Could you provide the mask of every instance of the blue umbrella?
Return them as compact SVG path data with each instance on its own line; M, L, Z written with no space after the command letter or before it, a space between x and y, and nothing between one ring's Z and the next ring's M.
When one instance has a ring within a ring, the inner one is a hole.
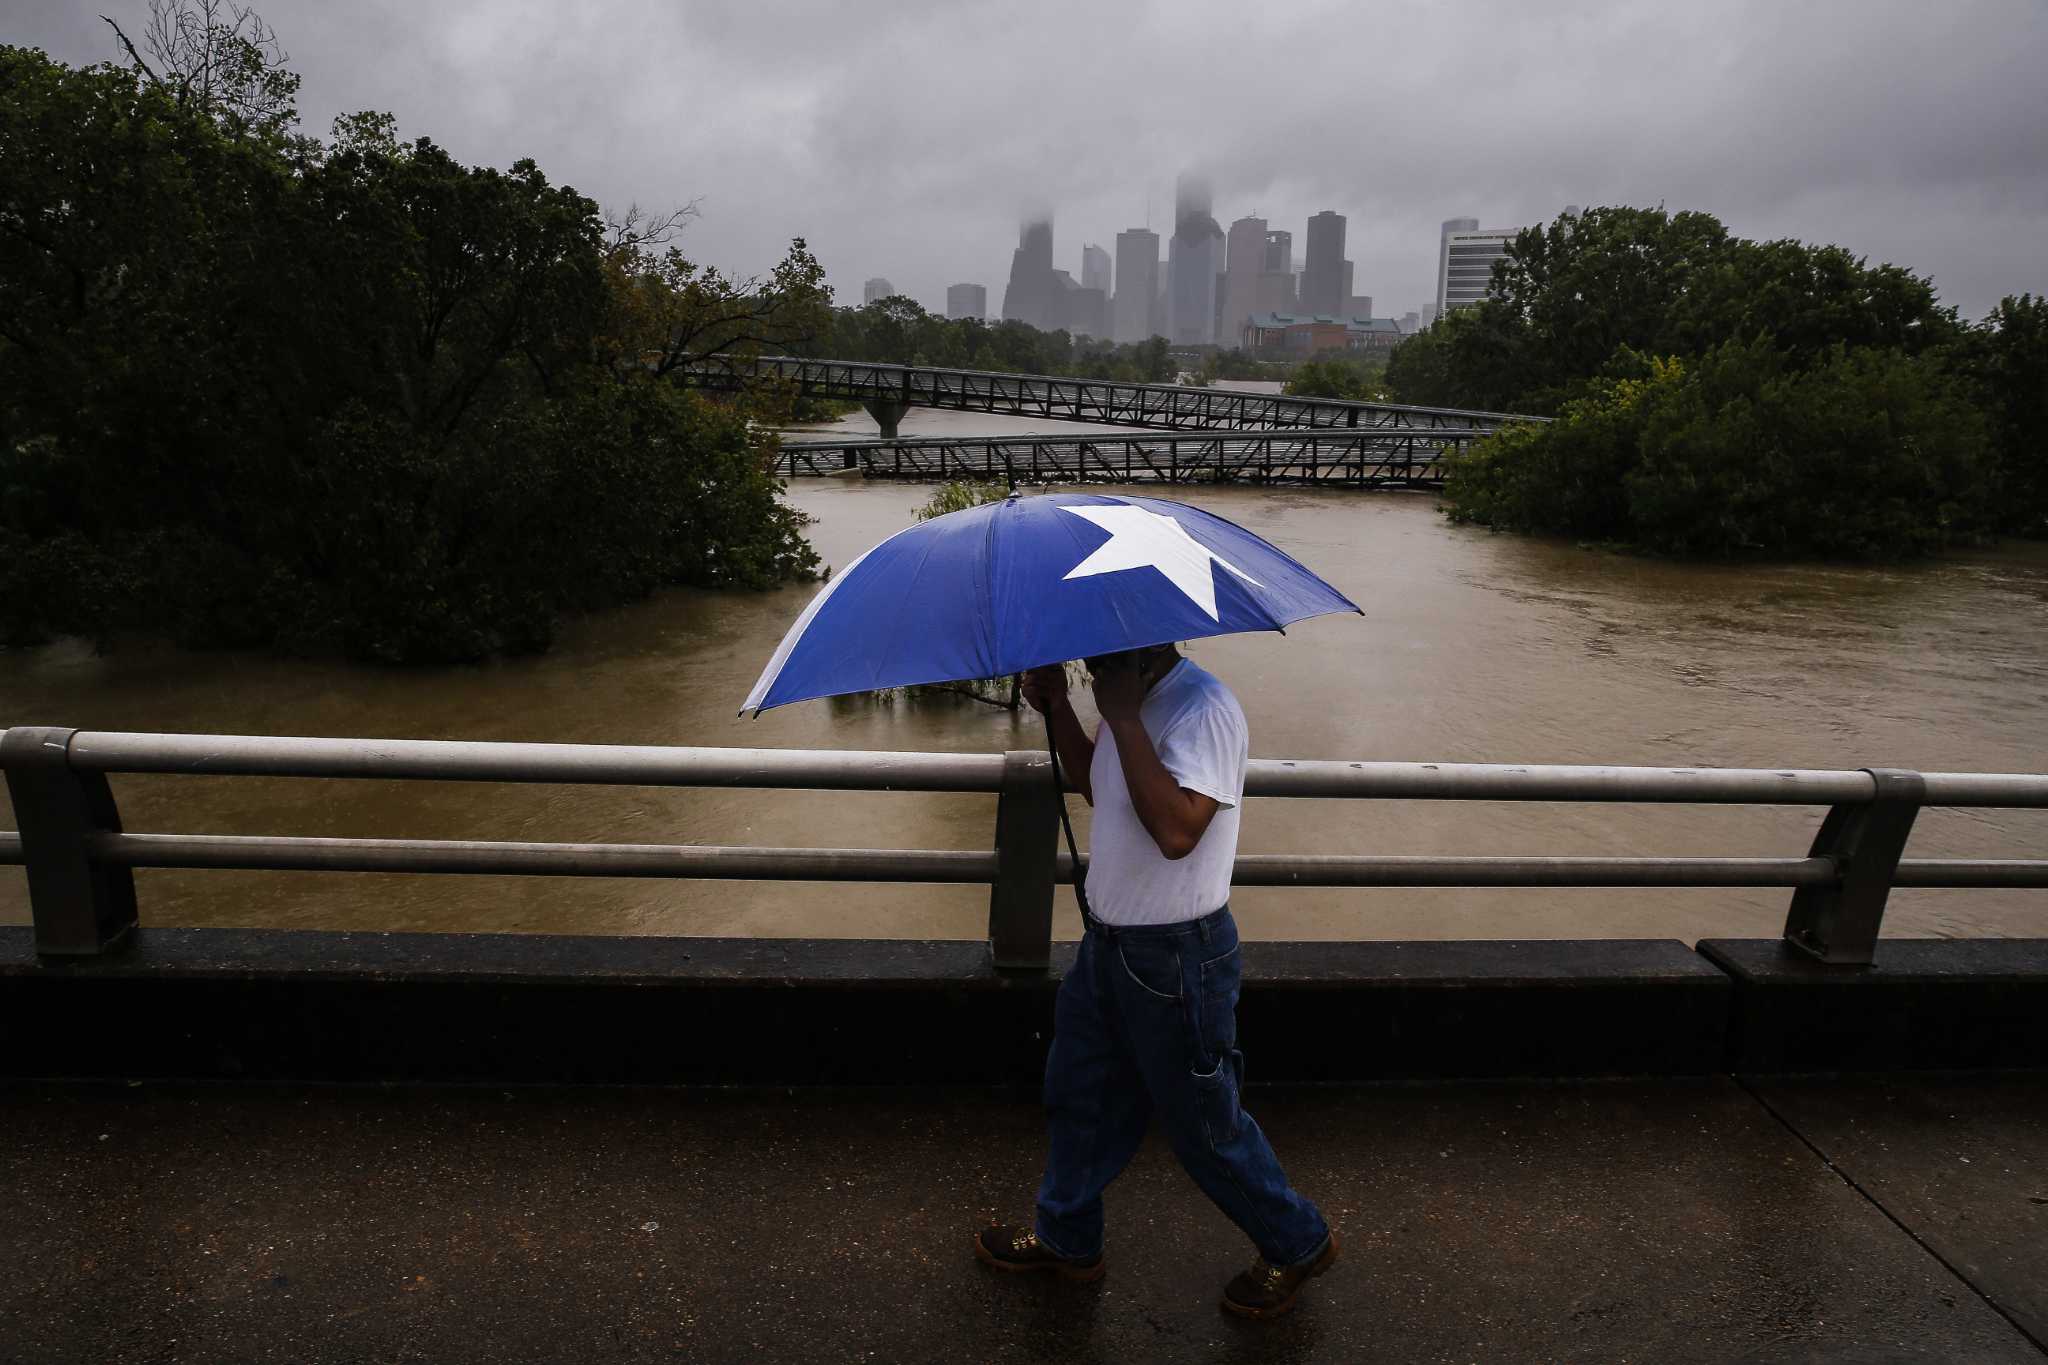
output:
M903 530L856 558L816 595L785 636L743 705L743 713L814 698L893 687L1006 676L1042 665L1171 642L1249 631L1278 630L1306 617L1360 609L1294 559L1247 530L1198 508L1158 498L1060 493L1008 499L931 519Z

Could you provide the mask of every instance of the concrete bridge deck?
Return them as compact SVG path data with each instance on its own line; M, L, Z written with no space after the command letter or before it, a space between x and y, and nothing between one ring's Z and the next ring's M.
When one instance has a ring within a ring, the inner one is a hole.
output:
M970 1259L971 1229L1027 1209L1043 1148L1036 1102L1013 1091L404 1088L21 1082L0 1086L0 1353L6 1362L534 1360L1221 1361L2037 1361L2048 1338L2048 1090L2037 1075L1518 1082L1257 1090L1248 1099L1292 1171L1344 1231L1347 1256L1290 1317L1261 1327L1224 1317L1214 1299L1249 1251L1155 1142L1110 1191L1109 1276L1087 1287L995 1275ZM1253 1073L1273 1039L1249 1039Z

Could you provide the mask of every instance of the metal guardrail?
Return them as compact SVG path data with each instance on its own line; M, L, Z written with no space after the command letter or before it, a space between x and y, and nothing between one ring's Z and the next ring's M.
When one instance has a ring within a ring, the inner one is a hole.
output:
M1042 971L1049 961L1054 885L1073 880L1072 860L1057 850L1058 796L1045 753L959 754L157 734L18 727L0 732L0 755L20 832L0 832L0 863L26 866L38 953L84 957L119 949L136 923L134 867L953 883L990 885L989 943L997 967ZM2048 860L1901 858L1914 818L1922 807L2048 807L2048 774L1918 773L1887 769L1837 771L1253 760L1247 769L1246 796L1285 798L1820 805L1831 808L1805 858L1472 857L1245 854L1236 860L1237 885L1351 887L1786 887L1793 891L1785 938L1825 963L1869 964L1891 887L2048 887ZM899 850L144 834L123 833L107 775L137 773L322 778L392 778L582 784L989 793L999 797L992 850Z
M993 412L1157 428L1408 428L1492 428L1511 422L1547 420L1518 414L1245 392L1237 390L794 357L717 355L675 372L682 383L707 388L736 388L754 378L769 377L793 383L806 395L874 403Z

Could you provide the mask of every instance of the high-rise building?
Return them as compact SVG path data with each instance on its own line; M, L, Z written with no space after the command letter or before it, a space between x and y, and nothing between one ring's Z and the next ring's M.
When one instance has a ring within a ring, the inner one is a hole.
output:
M1449 232L1443 238L1440 271L1443 285L1436 304L1441 313L1476 304L1485 298L1494 263L1507 255L1521 228Z
M1185 174L1178 181L1176 191L1176 226L1168 248L1168 339L1179 344L1207 344L1214 341L1217 309L1216 282L1223 259L1223 233L1211 213L1211 192L1205 179Z
M1247 216L1232 223L1226 238L1225 277L1222 295L1221 322L1216 339L1221 346L1239 346L1244 328L1253 314L1259 311L1259 285L1267 257L1267 225L1265 219Z
M979 320L986 318L986 288L981 284L961 283L948 286L946 298L947 318L952 319L971 318Z
M1476 218L1461 217L1442 221L1440 232L1440 259L1439 278L1435 296L1436 306L1441 309L1445 289L1444 266L1444 244L1452 234L1476 231L1479 225Z
M864 282L863 298L864 304L870 304L895 294L895 289L892 283L884 277L871 277Z
M1292 253L1292 233L1282 230L1267 231L1256 292L1255 313L1293 314L1297 305Z
M1160 324L1155 321L1154 314L1160 286L1159 235L1141 227L1120 232L1116 239L1112 337L1119 343L1140 342L1157 333Z
M1064 292L1063 324L1075 337L1105 338L1109 337L1109 298L1102 289L1078 286Z
M1348 319L1370 319L1373 315L1373 298L1369 295L1350 295L1342 315Z
M1400 322L1402 330L1405 334L1412 334L1420 330L1423 324L1421 313L1415 311L1411 311L1402 315Z
M1086 244L1082 252L1082 287L1101 290L1106 299L1112 294L1112 262L1109 253L1098 245Z
M1292 234L1284 230L1273 230L1266 234L1264 256L1261 265L1262 272L1283 273L1291 274L1293 268L1292 247Z
M1108 329L1108 300L1101 290L1085 288L1066 270L1052 270L1048 277L1049 294L1044 323L1036 324L1046 330L1064 330L1077 337L1105 337Z
M1346 264L1344 257L1346 218L1327 209L1308 219L1304 270L1300 285L1300 308L1304 314L1334 316L1341 312L1348 291L1345 280Z
M1019 247L1015 250L1003 304L1003 319L1023 322L1043 330L1052 330L1059 326L1058 307L1059 302L1053 268L1053 225L1049 215L1042 218L1028 219L1021 226Z
M1291 314L1296 311L1295 277L1291 272L1267 271L1261 273L1258 279L1255 313L1268 313Z

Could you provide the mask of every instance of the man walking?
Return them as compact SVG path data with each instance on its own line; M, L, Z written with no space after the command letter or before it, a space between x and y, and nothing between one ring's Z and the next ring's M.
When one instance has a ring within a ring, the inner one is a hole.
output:
M1133 1157L1154 1114L1162 1121L1179 1160L1200 1187L1256 1245L1258 1260L1226 1285L1221 1306L1249 1318L1271 1318L1289 1310L1306 1281L1337 1260L1338 1240L1313 1204L1291 1188L1264 1134L1239 1102L1242 1056L1236 1046L1235 1013L1241 976L1238 934L1227 905L1248 750L1248 730L1240 705L1220 681L1166 645L1088 659L1101 724L1091 740L1067 698L1064 668L1047 666L1024 675L1024 697L1048 717L1063 769L1094 808L1083 941L1059 992L1044 1086L1051 1147L1032 1226L987 1228L976 1237L976 1256L1001 1270L1050 1272L1067 1279L1092 1280L1103 1274L1103 1191Z

